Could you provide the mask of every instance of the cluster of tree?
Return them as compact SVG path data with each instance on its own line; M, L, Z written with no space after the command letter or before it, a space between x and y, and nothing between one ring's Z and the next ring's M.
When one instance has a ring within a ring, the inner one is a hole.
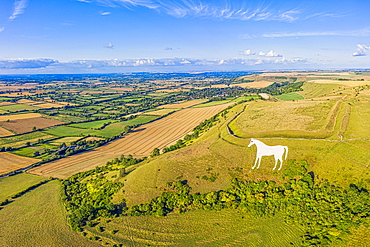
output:
M258 94L259 93L267 93L273 95L277 95L289 93L304 90L300 87L302 87L304 82L300 82L290 83L289 81L285 81L287 82L277 83L275 82L269 86L264 88L258 89L256 90Z
M76 231L80 231L82 227L86 225L86 222L94 219L98 217L109 217L121 214L123 210L126 210L124 201L119 204L113 204L111 201L112 195L116 193L122 188L123 184L119 182L115 182L108 179L103 175L112 171L118 171L119 175L124 177L126 168L132 165L142 161L142 159L136 159L131 156L126 157L122 155L122 156L106 163L106 165L101 167L96 167L95 169L84 172L78 173L63 181L63 193L62 197L65 206L69 214L68 217L68 221L72 229Z
M131 216L146 215L164 216L171 212L183 212L196 209L211 210L220 210L226 208L238 209L258 217L271 217L280 212L284 214L287 222L300 225L305 231L302 241L302 246L318 245L323 246L330 245L340 242L349 233L351 228L360 226L370 215L370 195L368 191L353 184L346 189L335 186L326 181L314 181L313 172L307 173L307 163L303 161L298 162L290 161L291 166L283 173L287 181L278 186L274 181L263 181L257 182L241 180L236 178L232 180L230 189L200 194L201 193L190 194L191 190L186 181L168 183L168 190L158 197L152 199L149 203L137 205L130 208L126 214Z

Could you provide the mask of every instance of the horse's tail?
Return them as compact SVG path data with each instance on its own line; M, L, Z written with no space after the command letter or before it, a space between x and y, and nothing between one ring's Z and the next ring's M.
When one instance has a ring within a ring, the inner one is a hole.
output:
M284 146L285 154L285 161L287 159L288 153L288 147L286 146Z

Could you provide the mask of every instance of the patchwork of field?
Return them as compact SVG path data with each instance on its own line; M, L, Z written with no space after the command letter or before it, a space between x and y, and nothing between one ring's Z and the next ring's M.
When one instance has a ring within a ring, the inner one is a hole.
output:
M102 246L88 240L75 232L71 231L66 221L66 213L60 198L60 181L55 180L42 185L26 193L0 210L0 246L46 246L50 247L71 246ZM14 181L10 184L15 187L20 187L16 184L19 178L11 177ZM28 177L22 177L22 180L27 179L29 184L32 185L32 178Z
M40 160L24 157L9 153L5 152L0 152L0 175L6 174L15 170L21 169L29 166L35 163Z
M15 119L17 120L4 121L0 121L0 126L2 126L16 133L20 134L30 132L37 129L42 129L53 126L62 124L65 123L57 120L40 117L35 117L37 118Z
M72 156L56 161L51 162L29 170L29 172L38 175L65 178L80 171L88 170L95 167L123 154L127 155L130 154L137 157L149 156L154 148L162 148L179 139L189 132L202 121L211 117L232 104L225 104L211 107L199 108L190 108L181 110L166 117L145 125L140 126L139 128L128 134L123 138L121 138L101 147L95 149L81 154Z
M267 219L255 219L249 216L234 210L208 211L198 210L181 214L174 214L163 217L146 216L132 217L121 217L112 219L108 223L104 222L99 223L99 227L103 228L104 232L99 232L94 228L87 228L87 237L98 236L105 242L112 244L122 244L125 246L211 246L270 246L299 246L300 242L299 237L302 232L296 227L286 224L281 216L277 216Z
M118 135L122 133L125 129L125 127L147 123L154 120L158 118L158 116L143 116L138 117L131 120L124 121L111 123L101 130L95 129L81 128L84 127L90 127L103 126L101 121L97 121L71 125L69 126L59 126L47 130L44 132L53 135L62 137L67 136L84 136L89 135L101 137L106 138L110 138ZM103 122L110 122L108 121L114 122L110 120L103 120ZM76 127L71 127L75 125ZM75 128L78 126L80 128Z

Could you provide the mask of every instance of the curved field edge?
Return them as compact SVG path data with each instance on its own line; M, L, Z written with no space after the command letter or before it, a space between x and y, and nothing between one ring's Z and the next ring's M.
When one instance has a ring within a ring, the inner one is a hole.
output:
M249 216L236 210L225 209L220 211L211 211L199 210L188 212L184 214L171 214L165 217L143 216L136 216L120 217L105 221L101 220L96 227L86 227L87 237L98 236L103 242L107 242L113 244L122 244L125 246L146 246L150 245L159 246L264 246L280 246L299 245L302 232L299 227L286 224L281 216L277 216L270 218L266 218L256 219Z
M77 233L71 231L66 221L66 213L60 197L60 181L54 180L42 185L33 190L28 192L0 210L0 246L47 246L54 247L66 246L64 247L73 246L77 247L82 246L101 246L85 239Z
M213 116L231 104L225 104L216 106L203 108L190 108L178 111L168 116L141 126L125 136L96 149L48 163L43 164L28 171L33 174L45 176L51 176L61 178L66 178L81 171L85 171L104 164L108 161L123 154L127 155L130 154L137 157L149 156L154 148L162 148L183 137L202 121Z

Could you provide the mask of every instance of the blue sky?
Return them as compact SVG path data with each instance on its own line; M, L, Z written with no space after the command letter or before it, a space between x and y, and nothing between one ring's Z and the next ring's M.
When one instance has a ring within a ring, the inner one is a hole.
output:
M223 0L176 0L170 1L152 0L0 0L0 73L95 73L141 71L177 71L290 69L369 68L370 57L370 1L366 0L264 0L237 1Z

